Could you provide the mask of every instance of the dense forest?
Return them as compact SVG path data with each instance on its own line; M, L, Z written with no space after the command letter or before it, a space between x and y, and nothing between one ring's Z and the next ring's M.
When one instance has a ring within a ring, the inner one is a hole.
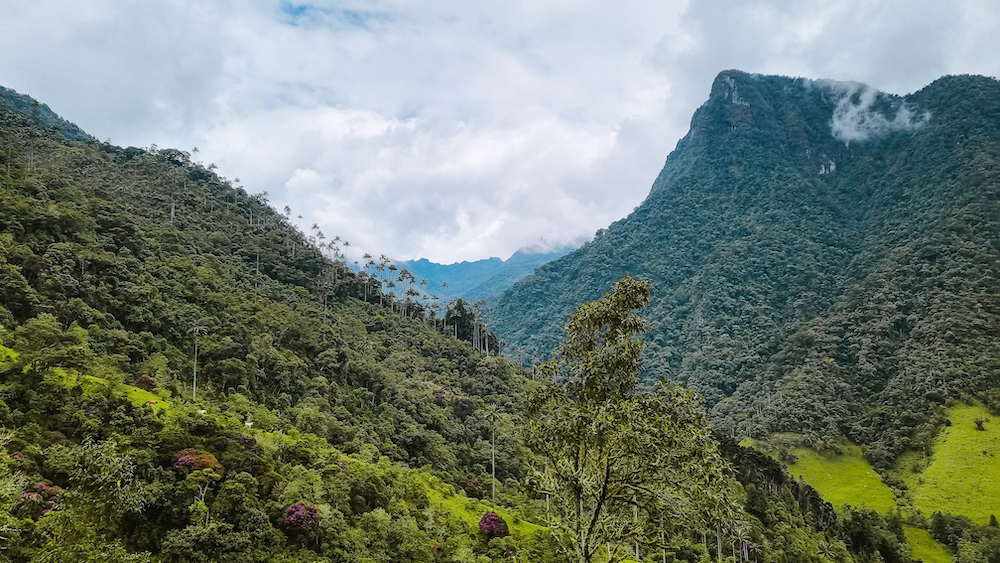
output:
M408 293L410 281L381 261L349 268L337 238L301 232L292 213L272 210L264 193L254 194L197 162L197 154L174 149L119 147L92 138L30 98L2 89L0 103L0 561L185 562L607 561L910 562L899 515L850 506L835 507L773 459L712 432L698 395L686 388L665 386L637 394L643 346L637 339L655 320L655 284L616 279L561 318L564 342L544 366L529 371L496 355L496 342L469 304L456 300L436 311ZM997 542L992 529L941 515L932 531L972 563Z
M495 304L507 355L542 361L558 346L564 320L578 303L598 296L625 272L653 282L645 375L649 383L664 380L690 385L705 396L715 425L730 435L761 436L781 430L871 445L869 458L884 467L909 448L925 447L933 434L926 423L947 400L1000 387L1000 310L997 298L1000 284L1000 84L994 78L947 76L906 97L881 93L859 84L763 76L728 70L716 78L708 101L693 115L690 131L670 154L648 197L631 215L602 230L582 248L543 267L508 290Z

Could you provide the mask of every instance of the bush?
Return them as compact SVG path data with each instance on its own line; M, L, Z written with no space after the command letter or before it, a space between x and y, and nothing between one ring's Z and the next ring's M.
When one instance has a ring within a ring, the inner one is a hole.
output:
M134 385L136 387L148 391L152 391L157 388L157 384L153 378L148 375L144 375L135 380Z
M30 491L21 495L19 500L20 504L18 512L22 515L35 520L42 516L49 513L56 505L61 488L57 486L50 486L43 483L37 483L32 487Z
M462 477L457 478L457 484L464 490L467 496L471 498L482 499L484 495L481 484L477 481L473 479Z
M509 529L507 524L501 516L493 512L488 512L484 514L479 523L479 528L481 532L491 539L499 537L503 537L509 535Z

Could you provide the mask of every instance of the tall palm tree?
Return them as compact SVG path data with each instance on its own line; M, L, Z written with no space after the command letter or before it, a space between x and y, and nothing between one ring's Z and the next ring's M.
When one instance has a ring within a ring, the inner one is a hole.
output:
M198 334L204 334L207 330L207 326L196 324L190 327L187 332L193 335L194 341L194 357L193 380L193 390L192 401L196 400L197 377L198 357Z
M496 474L495 459L495 440L496 428L497 422L502 418L502 412L496 404L490 403L485 406L484 411L484 418L491 423L491 460L492 482L492 501L495 505Z

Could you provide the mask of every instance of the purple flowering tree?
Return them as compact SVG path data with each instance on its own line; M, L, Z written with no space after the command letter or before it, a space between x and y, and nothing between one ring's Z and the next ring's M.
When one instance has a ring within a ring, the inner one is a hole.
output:
M509 531L508 526L504 519L499 515L493 512L487 512L482 517L479 523L479 527L480 531L491 539L493 538L502 537L509 535Z
M303 502L297 502L289 507L284 521L286 532L295 535L297 540L304 544L317 529L319 520L317 507Z

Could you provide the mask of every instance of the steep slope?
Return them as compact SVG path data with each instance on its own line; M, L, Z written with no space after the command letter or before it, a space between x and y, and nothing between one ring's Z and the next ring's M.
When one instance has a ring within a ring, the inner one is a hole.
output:
M1000 141L1000 87L994 79L965 76L943 78L909 97L892 96L855 84L762 76L727 70L716 78L708 101L694 114L690 131L668 158L648 197L633 214L601 231L584 247L542 268L504 293L497 310L504 323L497 327L511 352L521 349L539 359L548 356L560 338L560 330L575 302L593 298L625 272L654 281L647 352L648 377L680 381L696 387L708 398L718 424L750 434L782 429L846 435L893 455L905 447L906 437L942 397L995 385L998 273L1000 223L996 206Z
M60 135L70 140L80 142L87 142L94 139L74 124L65 120L56 114L45 104L40 103L29 96L20 94L13 90L0 86L0 103L15 112L9 115L14 117L21 126L29 125L41 130L56 131ZM26 133L31 130L21 129Z
M523 447L510 426L510 415L519 412L519 374L500 357L485 355L416 318L393 313L392 300L341 263L328 259L267 204L265 195L252 196L175 150L122 148L90 139L77 143L70 127L52 127L38 103L19 103L0 101L0 541L0 560L31 561L155 561L393 560L432 561L437 543L449 542L437 560L469 561L492 551L468 522L487 510L458 491L481 497L496 454L497 499L528 548L538 527L524 522L540 501L510 500L524 471ZM500 414L487 421L482 408L488 400Z

